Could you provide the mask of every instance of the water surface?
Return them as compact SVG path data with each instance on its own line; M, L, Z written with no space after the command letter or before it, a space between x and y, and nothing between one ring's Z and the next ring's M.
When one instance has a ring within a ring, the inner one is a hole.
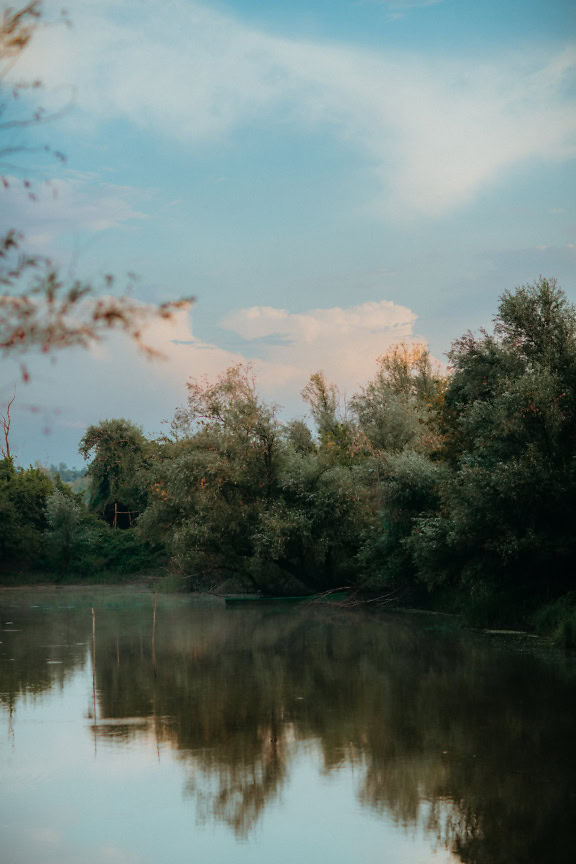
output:
M461 631L450 618L399 615L371 616L324 608L226 609L219 599L159 596L153 643L153 595L131 591L19 591L0 592L0 842L2 864L178 864L186 862L277 864L292 862L443 864L510 864L573 861L573 827L576 823L575 748L576 671L574 661L530 638Z

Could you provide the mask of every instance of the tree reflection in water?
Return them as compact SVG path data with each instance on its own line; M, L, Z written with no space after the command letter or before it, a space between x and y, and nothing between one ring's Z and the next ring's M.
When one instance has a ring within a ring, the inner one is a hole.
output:
M422 826L469 864L511 864L572 860L571 831L575 815L573 725L576 705L574 663L553 652L549 657L526 649L526 639L517 645L477 634L438 630L438 618L418 620L397 614L381 617L308 609L243 611L160 598L155 646L156 678L152 669L152 603L149 596L138 604L117 602L96 610L98 719L94 734L120 746L136 736L154 736L159 747L173 747L188 770L186 793L195 799L200 820L219 819L245 837L287 782L292 759L305 743L320 752L325 773L352 764L361 769L358 796L363 805L391 816L404 826ZM13 706L20 694L63 683L70 667L88 659L91 623L88 605L66 615L37 615L11 673L2 664L2 699ZM69 641L89 643L58 666L34 666L34 645L58 640L66 627Z

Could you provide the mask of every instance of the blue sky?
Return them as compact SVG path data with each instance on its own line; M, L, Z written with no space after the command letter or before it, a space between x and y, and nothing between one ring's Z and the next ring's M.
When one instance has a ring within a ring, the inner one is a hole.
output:
M169 357L152 368L128 346L116 340L89 354L61 354L56 364L34 363L32 384L18 387L14 445L20 460L79 462L74 450L86 424L124 414L154 433L185 397L187 378L214 375L231 363L252 360L265 397L285 404L289 413L304 413L297 400L308 374L321 367L348 395L372 374L376 357L401 338L426 341L439 361L461 332L489 324L503 289L552 274L575 301L575 12L570 2L437 0L322 0L199 2L192 0L76 0L68 6L73 28L53 27L41 32L19 65L18 75L43 77L48 105L74 104L62 119L43 132L69 157L66 166L27 165L39 181L50 178L58 192L31 205L15 192L5 201L9 223L25 229L30 243L79 275L139 272L141 297L151 302L193 293L199 298L190 315L181 315L173 330L157 327L148 335ZM4 362L0 402L11 395L18 367Z

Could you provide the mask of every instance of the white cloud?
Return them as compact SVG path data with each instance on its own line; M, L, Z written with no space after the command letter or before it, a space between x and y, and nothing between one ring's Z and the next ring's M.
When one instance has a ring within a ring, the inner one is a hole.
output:
M63 445L71 455L86 427L103 419L123 416L143 425L148 432L161 433L161 420L171 418L176 407L186 400L186 381L206 377L213 379L228 366L249 362L250 351L233 351L196 338L193 333L191 315L184 310L177 313L172 321L155 320L144 332L145 342L165 354L165 360L147 361L121 336L109 339L90 351L61 352L54 366L43 358L26 358L32 375L30 385L18 386L15 451L22 460L40 457L47 462L61 460ZM300 314L272 307L256 307L241 309L226 318L221 325L242 337L249 344L257 339L261 357L252 361L260 392L266 400L284 405L288 416L304 412L300 394L310 375L320 369L348 395L374 374L377 357L395 342L412 340L416 316L411 310L388 301L378 301L347 308L316 309ZM0 398L8 399L13 391L9 381ZM19 378L16 363L13 367L14 382ZM52 433L48 436L40 434L42 428Z
M239 21L191 0L177 0L162 8L150 0L133 3L78 0L73 9L74 29L52 28L41 35L18 72L42 76L50 87L77 84L79 111L74 116L95 124L122 117L142 128L185 141L206 140L229 133L241 125L270 116L302 126L316 124L347 141L368 158L380 183L379 207L389 216L437 215L464 204L485 185L494 182L506 168L531 159L564 159L576 154L576 114L562 85L576 64L574 49L510 53L481 62L465 56L457 63L399 53L371 53L354 48L279 38L246 26Z
M393 343L413 339L413 326L417 316L409 309L389 301L378 301L347 308L333 307L297 314L273 307L252 307L239 310L227 316L221 323L222 327L237 334L247 341L247 351L232 351L197 338L193 334L190 315L185 311L178 312L172 321L154 320L144 331L145 342L163 353L166 360L150 363L135 355L132 348L118 339L101 344L93 352L94 359L110 379L110 387L102 385L108 412L112 410L110 400L118 405L117 414L125 404L141 405L143 391L150 394L145 400L158 416L155 400L181 402L188 378L214 377L226 367L240 363L252 362L263 395L294 405L310 374L321 369L344 390L354 389L374 373L376 358ZM258 342L261 357L250 360L248 347L252 341Z
M169 415L170 409L184 399L186 381L192 378L215 377L229 365L252 362L261 392L266 398L289 404L291 411L299 401L299 396L310 375L321 368L343 391L350 392L366 381L374 372L376 359L392 344L413 339L413 327L417 317L411 310L390 301L374 301L353 307L316 309L300 314L273 307L252 307L238 310L221 321L221 327L238 335L247 342L245 351L233 351L195 337L192 330L191 316L185 311L178 312L172 321L154 320L144 331L145 342L163 353L166 360L149 363L134 353L133 348L117 338L103 343L93 350L93 374L104 378L97 387L91 387L89 403L92 409L95 390L102 393L102 403L109 416L132 410L140 413L144 403L147 414L140 422L149 423ZM252 342L258 343L259 358L250 359Z
M407 308L388 301L378 301L347 308L315 309L301 315L272 307L255 307L244 309L230 315L222 322L222 326L249 340L262 340L264 349L263 359L256 362L255 366L265 388L270 393L284 391L290 400L302 389L311 373L321 369L342 388L347 390L355 388L373 372L376 358L392 344L412 337L413 324L417 316Z

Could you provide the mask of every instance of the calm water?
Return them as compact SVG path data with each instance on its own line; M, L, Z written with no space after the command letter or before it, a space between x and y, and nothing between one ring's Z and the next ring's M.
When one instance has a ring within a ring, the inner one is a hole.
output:
M154 651L152 644L153 595L118 591L19 591L0 592L0 859L3 864L211 864L307 862L333 864L473 862L477 864L555 864L574 860L576 671L575 662L527 638L458 632L446 618L396 615L374 618L326 609L225 609L218 600L159 597ZM95 648L93 642L92 606L95 611Z

